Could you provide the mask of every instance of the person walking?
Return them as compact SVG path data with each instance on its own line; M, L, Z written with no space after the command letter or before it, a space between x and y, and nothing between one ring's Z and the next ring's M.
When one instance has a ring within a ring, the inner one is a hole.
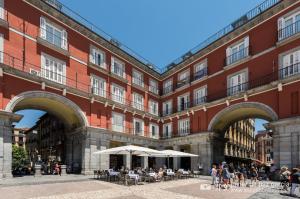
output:
M222 175L224 188L227 189L231 188L229 187L230 173L228 169L228 165L224 165L223 168Z
M251 182L251 186L253 181L256 183L257 181L258 173L255 167L253 165L250 170Z
M295 191L298 186L299 188L300 180L300 174L299 169L295 168L292 169L291 180L291 185L290 194L293 198L294 197L296 196Z
M280 179L282 190L287 191L288 191L289 184L290 180L290 176L291 174L287 167L282 167L280 173L281 171L280 175Z
M212 165L211 173L212 179L212 185L215 185L216 183L217 176L217 172L216 165Z

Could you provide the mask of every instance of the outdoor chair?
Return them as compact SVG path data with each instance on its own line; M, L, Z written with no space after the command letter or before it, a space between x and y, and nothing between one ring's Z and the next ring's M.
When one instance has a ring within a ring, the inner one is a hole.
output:
M131 177L127 174L125 176L125 183L123 183L127 186L132 185L132 184L137 185L137 180L133 178L129 178Z

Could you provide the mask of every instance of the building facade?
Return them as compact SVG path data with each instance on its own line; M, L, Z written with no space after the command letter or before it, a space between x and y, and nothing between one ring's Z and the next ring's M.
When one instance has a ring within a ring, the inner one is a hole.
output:
M271 133L268 131L259 131L255 137L256 154L256 158L260 163L269 165L273 163L273 139Z
M227 143L226 141L225 146L224 153L226 162L232 162L236 164L245 163L251 163L255 158L255 123L254 119L245 119L247 120L243 120L236 122L229 126L229 127L225 133L225 139L227 139Z
M38 122L32 128L25 132L28 142L26 148L30 157L31 162L34 163L38 161L41 161L45 163L52 161L56 161L66 165L65 159L66 161L65 154L65 134L64 123L56 117L47 113L39 118Z
M250 118L261 118L269 121L269 127L274 131L274 164L279 165L296 166L300 161L299 141L300 136L299 101L300 84L299 75L300 29L298 30L300 7L300 0L267 0L196 47L166 67L164 71L157 71L153 64L145 60L113 38L99 31L56 0L0 0L0 49L1 53L0 82L1 135L4 139L0 143L0 147L6 149L0 152L0 170L3 176L9 176L11 164L11 123L21 118L15 111L25 109L39 109L54 115L64 122L66 133L66 151L71 151L66 156L66 164L79 165L83 173L90 173L95 169L108 169L109 156L92 156L95 151L108 148L115 142L125 145L130 143L159 149L170 148L198 154L199 158L191 158L191 169L197 169L199 165L203 166L204 172L208 172L212 162L221 162L224 158L224 151L218 149L223 146L224 138L222 134L232 122ZM175 169L181 165L180 160L175 158L173 162ZM148 163L147 157L140 161L145 167ZM124 157L124 164L128 165L129 157Z
M25 132L29 129L27 128L15 128L13 129L12 138L12 144L17 146L19 147L23 147L25 150L26 144L26 139Z

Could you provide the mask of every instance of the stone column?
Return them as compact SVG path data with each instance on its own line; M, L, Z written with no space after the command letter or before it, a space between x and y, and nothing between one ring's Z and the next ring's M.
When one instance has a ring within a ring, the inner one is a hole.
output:
M200 160L199 156L197 157L191 157L191 170L195 170L195 171L199 170L199 166L201 166L203 168L202 162L200 165L199 159ZM199 146L200 148L200 144L192 144L191 147L191 153L194 154L198 155L200 151Z
M288 166L289 168L296 167L300 164L300 142L299 144L300 138L300 118L298 117L293 117L295 118L290 118L284 119L269 123L268 126L272 129L273 133L273 146L274 160L274 164L279 168L283 166Z
M105 154L98 155L99 157L100 165L99 169L101 170L105 170L109 169L110 156ZM109 141L105 139L101 139L100 142L100 146L99 150L104 150L109 148Z
M180 159L179 157L174 157L173 160L173 166L174 170L179 169L180 169L180 162L181 164ZM178 151L180 151L180 146L177 145L173 147L173 150Z
M107 168L106 164L108 164L107 160L107 156L102 156L102 162L99 154L95 154L93 153L97 151L106 148L106 144L105 140L106 140L105 130L91 127L88 127L82 130L83 137L82 142L82 174L89 175L93 174L94 169L95 170L99 170L102 166L102 168ZM103 144L101 147L101 143Z
M142 168L144 168L144 169L149 167L148 162L148 156L144 157L142 157Z
M18 122L22 117L23 116L12 113L3 111L0 111L0 178L7 178L12 176L11 170L12 164L12 130L13 132L12 123L14 122Z
M198 151L199 159L199 164L202 165L203 170L203 174L209 174L209 172L213 162L213 155L214 151L213 149L214 141L213 137L214 133L208 133L202 137L198 144L199 144L199 153Z

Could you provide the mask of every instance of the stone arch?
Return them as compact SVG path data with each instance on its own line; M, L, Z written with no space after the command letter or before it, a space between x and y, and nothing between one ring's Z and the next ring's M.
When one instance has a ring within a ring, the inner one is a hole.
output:
M5 108L6 112L13 112L24 109L37 109L45 111L53 114L64 120L69 127L87 127L89 124L86 116L78 105L77 105L72 101L64 97L57 94L44 91L27 91L29 92L24 92L12 98Z
M210 122L208 127L208 131L216 131L214 130L225 128L229 120L230 121L232 122L237 121L242 119L253 118L259 118L264 119L270 121L274 121L278 120L278 116L276 112L269 106L265 104L257 102L241 102L243 103L238 103L230 106L220 111L214 116Z

